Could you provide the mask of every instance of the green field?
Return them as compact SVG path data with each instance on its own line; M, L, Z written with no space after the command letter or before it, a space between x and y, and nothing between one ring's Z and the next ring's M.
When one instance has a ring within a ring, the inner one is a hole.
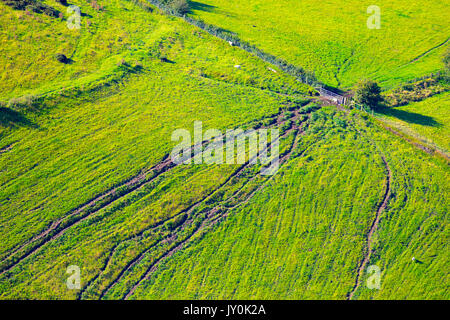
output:
M424 152L422 144L448 155L450 133L448 124L449 93L445 92L426 99L373 114L325 103L314 89L265 61L141 0L99 0L102 9L85 1L70 2L81 7L81 29L68 30L66 8L57 1L42 1L63 13L64 19L10 8L0 1L0 251L0 299L450 299L448 286L449 246L449 202L450 174L446 158ZM246 1L203 0L190 2L192 16L232 32L251 44L298 67L314 71L321 82L346 89L362 78L378 79L385 88L443 69L442 58L445 45L420 55L447 40L450 27L443 15L449 6L438 0L426 5L404 0L382 1L382 29L372 31L365 27L367 3L348 1L345 6L335 1ZM274 176L261 176L259 164L216 164L174 165L168 156L175 144L170 138L175 129L186 129L192 133L195 121L202 121L204 129L279 128L280 168ZM81 290L69 290L66 284L70 264L81 267ZM372 291L366 285L368 267L375 265L381 269L381 287ZM55 58L58 53L68 56L69 63L61 63ZM404 136L386 130L385 125L393 128Z
M368 78L380 81L382 85L388 87L425 74L438 71L441 67L441 58L446 46L435 48L448 40L450 28L446 14L450 8L448 2L436 0L428 1L426 7L421 1L392 1L384 0L375 2L352 0L348 1L282 0L277 1L259 0L238 1L216 0L195 1L192 15L207 22L238 34L240 38L253 44L270 53L283 58L290 62L315 72L319 80L329 85L346 88L350 87L359 80ZM367 29L367 8L375 4L381 9L381 29Z
M364 235L373 217L374 208L383 191L384 169L375 148L351 127L338 134L327 134L302 157L296 158L247 206L234 211L225 223L217 227L200 241L169 261L156 272L153 280L136 292L136 296L154 299L166 298L243 299L270 299L274 297L285 299L344 299L354 284L355 267L363 252L365 244ZM448 201L435 195L447 193L449 176L446 165L421 154L403 142L383 132L378 127L361 124L368 135L377 135L375 143L383 149L393 173L392 197L383 216L376 239L375 253L369 263L378 266L383 270L380 291L364 289L356 292L356 297L367 299L424 299L449 298L446 283L439 280L446 277L447 255L449 230L448 225L441 223L448 220ZM424 264L410 262L413 255ZM335 126L332 121L327 120L326 128ZM429 186L429 190L422 190L423 183ZM313 142L318 140L316 135L312 135ZM179 287L188 289L180 293Z
M412 103L405 106L386 110L382 115L382 119L388 124L427 145L431 146L444 153L450 154L450 133L448 120L450 117L450 96L448 92L437 96L432 97L423 101Z

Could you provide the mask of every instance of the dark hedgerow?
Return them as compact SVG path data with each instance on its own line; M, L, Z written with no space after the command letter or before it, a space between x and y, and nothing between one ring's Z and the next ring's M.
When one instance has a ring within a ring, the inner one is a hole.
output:
M445 67L445 70L448 72L450 72L450 47L448 47L445 53L443 58L443 62Z
M182 12L175 10L172 4L176 1L172 0L147 0L153 5L165 12L182 18L187 22L205 31L230 43L231 45L236 46L258 57L264 61L274 65L278 67L285 72L296 78L303 83L313 86L322 85L316 78L314 73L291 64L277 57L262 51L262 50L242 40L235 34L216 26L205 23L204 21L192 18L186 15L190 11Z
M32 11L38 13L43 13L49 16L54 17L59 17L60 12L52 7L51 7L36 0L2 0L5 4L17 10L27 10Z

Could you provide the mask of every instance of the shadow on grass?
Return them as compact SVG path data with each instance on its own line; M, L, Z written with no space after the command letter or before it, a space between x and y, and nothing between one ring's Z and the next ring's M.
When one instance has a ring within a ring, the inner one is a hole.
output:
M236 15L228 11L226 11L215 6L206 4L200 2L194 1L189 1L189 10L191 14L195 13L195 11L202 11L207 12L224 15L228 17L236 17Z
M171 60L167 59L169 58L163 57L159 59L161 60L159 61L166 63L174 64L175 62Z
M216 7L211 5L205 4L199 2L193 1L189 1L189 5L191 10L203 11L208 12L213 12L216 8Z
M93 18L92 17L92 15L82 12L80 13L81 17Z
M0 126L7 127L11 127L22 126L27 127L38 128L38 126L25 117L23 114L17 111L9 109L10 108L0 107Z
M379 107L377 110L378 113L394 117L400 120L404 121L408 123L422 125L424 126L439 127L443 125L437 122L434 118L417 113L406 111L391 107Z
M74 63L76 61L72 60L74 59L68 58L67 57L66 62L63 63L66 64L70 65Z

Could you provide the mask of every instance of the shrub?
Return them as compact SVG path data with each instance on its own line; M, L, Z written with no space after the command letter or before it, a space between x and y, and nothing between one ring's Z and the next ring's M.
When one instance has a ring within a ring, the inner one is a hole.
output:
M69 62L69 60L65 55L61 53L57 53L56 56L55 56L58 61L62 63L66 63L65 64Z
M56 9L40 2L36 0L3 0L4 3L14 9L19 10L25 10L32 11L38 13L44 13L52 17L58 17L59 13Z
M366 105L372 108L376 108L383 99L380 94L381 90L379 86L376 82L369 80L361 81L356 85L355 92L354 98L355 102L361 104Z
M290 118L294 115L293 112L289 111L285 111L287 112L284 112L283 117L284 120L286 120Z
M283 123L280 129L280 133L284 133L292 127L292 122L291 120L287 120L284 124Z
M19 10L25 10L27 6L35 2L32 0L3 0L4 3L14 9Z
M40 4L42 5L39 8L43 13L51 17L59 17L59 11L49 6ZM38 10L37 12L39 12Z
M188 216L187 214L183 214L183 215L177 217L172 220L167 222L165 225L166 229L172 231L181 225L185 222Z
M188 1L186 0L171 0L169 6L175 13L183 15L188 13L190 11L190 7Z
M439 76L434 76L434 78L427 78L413 83L409 83L402 86L384 95L384 100L387 105L393 107L402 106L407 104L413 101L420 101L424 99L448 90L448 86L440 81L437 80L441 78L440 74Z
M160 61L166 63L171 63L173 62L166 57L164 56L162 57L160 57Z
M303 114L310 113L313 111L318 110L316 109L320 108L317 104L311 103L313 104L309 104L299 109L299 113Z

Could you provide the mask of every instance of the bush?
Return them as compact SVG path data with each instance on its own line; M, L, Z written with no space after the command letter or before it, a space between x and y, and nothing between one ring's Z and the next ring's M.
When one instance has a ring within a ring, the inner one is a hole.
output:
M292 121L290 120L288 120L281 126L280 131L282 133L284 133L292 127Z
M4 3L14 9L19 10L25 10L25 8L29 5L33 4L35 2L32 0L3 0Z
M361 81L356 85L355 92L354 98L355 102L361 104L368 106L372 108L377 108L380 102L383 100L380 94L381 90L379 86L376 82L369 80Z
M384 101L386 105L393 107L402 106L408 104L413 101L420 101L432 96L448 90L448 86L440 82L441 75L437 76L434 76L434 78L427 78L413 83L409 83L402 86L384 95Z
M171 0L169 6L175 13L182 15L189 13L190 9L190 8L189 4L187 0Z
M60 12L52 7L51 7L36 0L2 0L5 4L17 10L27 10L32 11L38 13L44 13L52 17L58 17L59 13Z
M284 111L283 118L285 120L286 120L290 118L294 115L294 113L290 111L286 111L285 113Z
M183 215L177 217L172 220L167 222L165 225L166 229L170 231L172 231L181 225L187 220L188 216L187 214L183 214Z
M61 53L57 53L56 56L55 56L58 61L62 63L66 63L65 64L69 62L69 60L65 55Z

